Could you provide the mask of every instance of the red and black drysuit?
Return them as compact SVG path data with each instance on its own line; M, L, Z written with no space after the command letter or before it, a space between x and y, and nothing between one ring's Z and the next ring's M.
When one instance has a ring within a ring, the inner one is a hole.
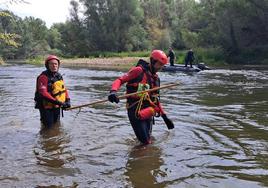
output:
M151 143L151 134L153 121L153 117L156 112L160 113L161 106L159 102L159 95L157 91L149 93L150 100L144 100L139 108L140 96L135 95L127 98L127 105L128 117L132 127L138 140L144 144L148 144ZM149 63L143 60L139 60L137 66L132 68L129 72L115 80L112 85L111 92L118 91L123 84L126 83L127 94L137 92L139 84L148 84L150 88L160 87L160 80L157 74L151 71Z
M60 120L60 107L64 105L64 103L57 100L53 94L52 93L52 85L57 81L63 81L63 78L61 74L57 72L55 73L48 70L46 70L41 73L37 78L35 97L35 108L39 109L40 113L40 119L43 124L47 127L50 127L55 123ZM67 103L69 107L70 105L70 100L69 96L68 91L67 89L64 90L65 94L65 104Z

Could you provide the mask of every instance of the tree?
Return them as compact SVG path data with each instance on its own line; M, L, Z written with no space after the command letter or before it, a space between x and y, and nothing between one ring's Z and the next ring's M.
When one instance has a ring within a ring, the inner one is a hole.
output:
M20 45L15 41L20 37L18 34L13 33L9 33L6 27L8 26L8 21L9 23L12 19L12 15L9 12L5 11L0 11L0 21L1 19L0 26L0 41L4 42L7 45L17 47Z
M144 31L141 25L141 23L143 16L143 12L140 8L138 0L127 0L129 1L121 0L81 0L81 1L85 8L84 17L85 15L85 23L86 35L90 42L91 50L117 51L121 51L130 50L137 47L138 42L134 40L138 39L133 37L133 31L140 33L140 40L144 39Z
M5 30L3 31L0 30L0 41L4 42L7 45L11 46L18 47L19 45L16 40L17 39L20 37L18 34L12 33L8 33L5 29L5 25L3 24L3 20L1 20L0 25L2 26L2 30ZM12 19L12 18L11 14L7 11L4 11L0 9L0 18L3 18ZM7 4L27 3L26 1L22 0L9 0L3 3L4 4L9 5Z

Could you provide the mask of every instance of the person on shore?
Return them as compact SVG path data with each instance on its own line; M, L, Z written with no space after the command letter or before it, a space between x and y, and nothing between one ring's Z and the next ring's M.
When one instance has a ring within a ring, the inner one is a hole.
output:
M71 107L69 95L64 83L62 75L57 71L59 71L60 61L58 57L54 55L50 55L45 59L45 64L46 70L41 73L37 78L36 84L35 99L34 97L35 103L35 109L39 109L40 115L40 119L43 125L48 128L60 120L60 108L65 109Z
M166 65L168 60L166 55L163 51L157 50L153 50L150 55L150 61L149 63L144 60L140 59L135 67L131 68L129 72L120 77L113 82L108 99L111 102L119 103L119 99L117 96L117 92L124 83L128 83L126 85L127 94L141 91L161 86L160 85L160 80L157 73L164 65ZM153 121L153 117L157 114L161 115L163 118L166 117L165 113L162 108L159 99L159 90L154 92L146 93L138 95L134 95L127 98L127 107L128 117L135 134L138 140L144 145L150 144L152 142L151 137L152 127Z
M193 50L191 48L187 53L185 57L185 66L186 68L189 62L191 68L192 68L192 64L195 59Z
M175 54L171 46L169 49L169 51L167 57L169 58L170 66L174 66Z

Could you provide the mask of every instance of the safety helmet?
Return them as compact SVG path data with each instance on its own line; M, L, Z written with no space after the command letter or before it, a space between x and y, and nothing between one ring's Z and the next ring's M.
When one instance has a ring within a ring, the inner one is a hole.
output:
M150 58L154 60L159 61L162 65L166 65L168 63L168 59L166 55L163 51L159 50L153 50L151 53Z
M58 57L54 55L50 55L46 58L45 62L45 65L48 70L48 63L49 61L54 59L58 61L58 62L60 66L60 61Z

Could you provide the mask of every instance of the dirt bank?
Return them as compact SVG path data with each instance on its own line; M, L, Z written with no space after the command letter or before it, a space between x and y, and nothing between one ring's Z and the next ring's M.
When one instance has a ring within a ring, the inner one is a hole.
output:
M128 69L133 66L137 63L139 59L147 59L143 57L122 57L124 58L115 57L113 58L87 58L67 59L62 59L62 66L67 67L86 67L98 69L105 69L109 70L120 69Z

